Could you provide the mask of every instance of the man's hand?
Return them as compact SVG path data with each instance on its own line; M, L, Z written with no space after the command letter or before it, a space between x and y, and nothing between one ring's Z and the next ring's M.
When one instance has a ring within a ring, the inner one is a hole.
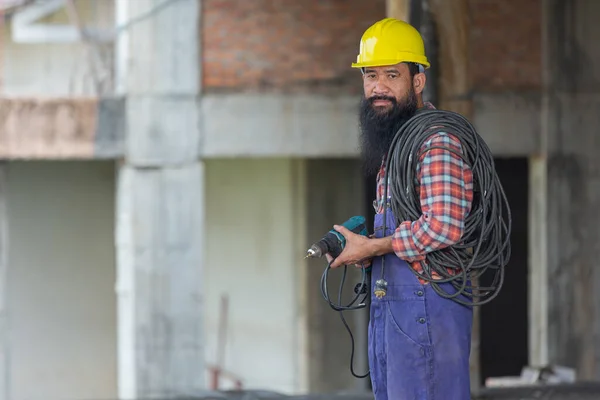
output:
M381 238L377 238L373 235L369 235L369 238L356 234L341 226L335 225L334 229L342 234L346 239L346 245L343 251L335 260L328 254L325 256L333 269L342 265L350 265L354 264L357 268L365 268L371 265L373 257L380 256L393 252L392 240L392 236Z
M357 268L366 268L372 265L372 259L370 258L368 259L362 260L360 264L355 264L354 266ZM325 255L328 262L328 263L332 264L331 263L334 259L329 253L325 253L327 254Z
M355 265L360 266L368 260L373 256L373 252L370 239L362 235L354 233L342 226L334 225L334 229L345 237L346 241L345 247L341 254L331 263L332 258L329 254L325 255L331 264L330 267L335 268L344 265Z

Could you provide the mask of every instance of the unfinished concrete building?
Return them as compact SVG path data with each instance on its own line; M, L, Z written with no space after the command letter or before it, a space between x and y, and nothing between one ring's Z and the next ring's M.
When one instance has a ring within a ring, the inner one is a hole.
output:
M213 366L225 370L220 387L242 386L291 393L369 388L367 380L357 381L349 373L350 341L338 317L322 300L318 283L325 263L303 260L306 249L335 223L359 214L372 218L373 178L361 176L357 136L357 111L361 88L360 76L351 67L363 29L386 15L408 19L425 32L434 66L429 73L430 95L439 107L459 111L470 117L497 157L497 168L513 208L513 255L501 297L480 310L473 364L476 386L490 376L516 375L524 365L556 363L576 368L579 379L600 380L600 330L598 205L598 136L600 89L599 2L595 0L328 0L324 1L208 0L3 0L0 48L0 400L130 398L191 393L211 386ZM356 370L366 371L366 314L349 315L358 337Z

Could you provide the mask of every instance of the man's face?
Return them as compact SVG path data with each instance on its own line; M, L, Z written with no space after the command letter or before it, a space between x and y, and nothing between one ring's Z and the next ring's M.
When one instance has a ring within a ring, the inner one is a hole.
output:
M364 97L361 102L360 114L361 136L361 148L365 171L368 175L377 171L384 156L387 152L395 134L405 122L413 116L419 105L417 94L421 94L424 84L424 74L418 74L412 79L408 66L403 63L391 66L366 68L363 75Z
M406 102L407 98L414 90L413 81L407 64L401 63L393 66L375 67L369 67L364 70L363 79L364 94L367 99L372 99L372 105L379 114L384 114L389 112L394 106L393 101L399 104Z

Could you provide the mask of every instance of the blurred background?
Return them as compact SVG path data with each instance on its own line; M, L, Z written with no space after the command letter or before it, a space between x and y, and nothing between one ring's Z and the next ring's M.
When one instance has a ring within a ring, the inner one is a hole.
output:
M496 167L512 208L512 256L500 297L477 311L471 362L474 394L496 386L542 385L544 381L589 387L600 379L600 223L600 135L600 0L0 0L0 400L88 400L171 398L237 390L273 392L288 395L370 392L369 379L356 380L350 373L351 341L339 317L322 299L319 284L325 260L303 260L307 248L333 226L356 214L373 220L374 177L362 174L358 150L358 108L362 87L360 73L350 68L358 53L360 37L368 26L387 15L409 21L422 32L431 61L425 100L469 117L496 157ZM356 339L355 371L366 373L366 311L345 313ZM340 274L333 273L329 288L335 293ZM599 390L585 397L547 397L543 398L600 398ZM357 271L350 271L352 283L361 278Z

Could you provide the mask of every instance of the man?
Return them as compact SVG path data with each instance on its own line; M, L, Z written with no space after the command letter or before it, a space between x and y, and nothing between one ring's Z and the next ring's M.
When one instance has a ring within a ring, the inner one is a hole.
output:
M426 81L424 70L430 66L425 54L423 41L416 29L403 21L387 18L374 24L363 35L357 60L352 66L362 70L364 93L360 111L362 154L366 170L369 174L378 170L375 227L375 234L369 238L355 234L340 226L334 227L348 239L345 249L332 263L332 267L372 262L373 283L380 277L382 260L385 256L385 279L389 283L384 297L372 296L370 314L368 350L372 385L376 400L470 400L469 361L472 319L472 310L437 294L425 280L419 279L411 269L422 272L421 261L427 261L427 254L459 242L463 234L465 219L470 211L473 194L472 172L459 156L448 150L438 148L422 152L417 169L417 191L420 195L422 215L415 221L403 221L398 227L389 207L387 211L387 230L383 232L385 158L393 138L401 126L420 109L434 108L431 104L424 103L422 96ZM422 151L436 145L461 151L461 143L451 132L434 133L423 142ZM407 166L409 160L394 160ZM451 288L445 286L444 291L451 293Z

